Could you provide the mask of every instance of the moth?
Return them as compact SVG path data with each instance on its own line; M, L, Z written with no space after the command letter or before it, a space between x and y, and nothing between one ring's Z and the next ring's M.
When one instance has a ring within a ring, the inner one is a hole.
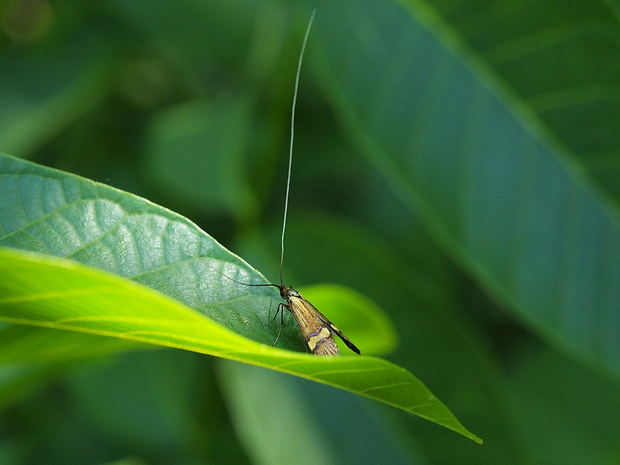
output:
M330 321L296 290L280 284L279 288L281 297L286 300L287 304L281 304L286 308L291 311L311 352L315 355L338 355L339 351L338 347L333 337L334 334L338 335L343 342L355 353L360 354L360 350Z
M288 303L281 303L278 308L278 312L285 308L292 313L310 350L314 355L323 356L339 355L339 350L333 336L336 335L355 353L360 354L360 350L325 316L296 290L282 284L249 284L239 283L249 286L270 286L275 287L279 290L281 298ZM276 341L279 337L279 332Z
M280 272L280 284L248 284L232 280L238 283L248 286L270 286L278 288L281 298L287 302L279 304L278 312L285 308L292 313L310 350L314 355L323 356L339 355L339 350L334 338L336 334L354 352L360 355L360 350L325 316L296 290L283 284L282 273L284 257L284 241L290 189L293 148L295 111L301 65L308 37L316 11L316 8L312 14L305 33L297 68L291 116L291 135L289 151L289 159L281 243ZM279 337L279 332L276 339L275 344Z

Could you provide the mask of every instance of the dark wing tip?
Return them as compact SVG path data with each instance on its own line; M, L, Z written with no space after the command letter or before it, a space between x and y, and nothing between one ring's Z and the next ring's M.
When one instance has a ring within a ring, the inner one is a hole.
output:
M336 333L350 350L351 350L359 355L361 355L361 353L359 349L340 331L338 330L332 325L332 329L336 329Z
M345 343L351 350L359 355L361 355L361 353L359 349L349 340L347 339L343 339L343 340Z

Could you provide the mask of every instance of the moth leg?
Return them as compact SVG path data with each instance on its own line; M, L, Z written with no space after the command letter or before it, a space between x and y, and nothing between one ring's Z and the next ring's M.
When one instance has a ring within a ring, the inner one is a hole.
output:
M278 341L284 324L284 319L283 321L284 314L283 309L285 308L290 310L290 308L287 304L281 303L278 306L277 311L272 320L271 323L273 323L273 322L279 313L281 318L281 319L276 339L273 343L274 347L276 345Z

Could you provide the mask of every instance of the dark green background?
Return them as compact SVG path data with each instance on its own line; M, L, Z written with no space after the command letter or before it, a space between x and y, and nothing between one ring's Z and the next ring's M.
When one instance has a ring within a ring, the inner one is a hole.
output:
M613 464L620 460L620 272L620 234L618 226L618 90L620 67L618 12L616 4L602 1L389 2L391 1L320 1L301 79L285 271L288 284L341 283L365 293L385 309L398 328L402 344L389 358L417 375L485 444L481 446L430 423L326 387L263 370L176 351L133 352L70 366L4 366L0 378L25 382L0 401L0 463L160 464L229 463ZM0 3L0 150L130 191L185 215L273 280L277 280L290 110L297 57L311 4L270 1L123 1L89 2L13 0Z

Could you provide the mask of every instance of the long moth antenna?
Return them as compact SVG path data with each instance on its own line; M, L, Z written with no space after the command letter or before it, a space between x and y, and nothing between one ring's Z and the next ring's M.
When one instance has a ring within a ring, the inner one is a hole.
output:
M283 222L281 240L280 274L280 285L283 286L283 266L285 247L285 234L287 218L291 178L293 154L295 113L300 76L303 58L308 38L316 12L316 7L312 13L308 24L305 33L299 58L297 67L291 113L291 127L290 134L289 157L284 210L283 217Z

